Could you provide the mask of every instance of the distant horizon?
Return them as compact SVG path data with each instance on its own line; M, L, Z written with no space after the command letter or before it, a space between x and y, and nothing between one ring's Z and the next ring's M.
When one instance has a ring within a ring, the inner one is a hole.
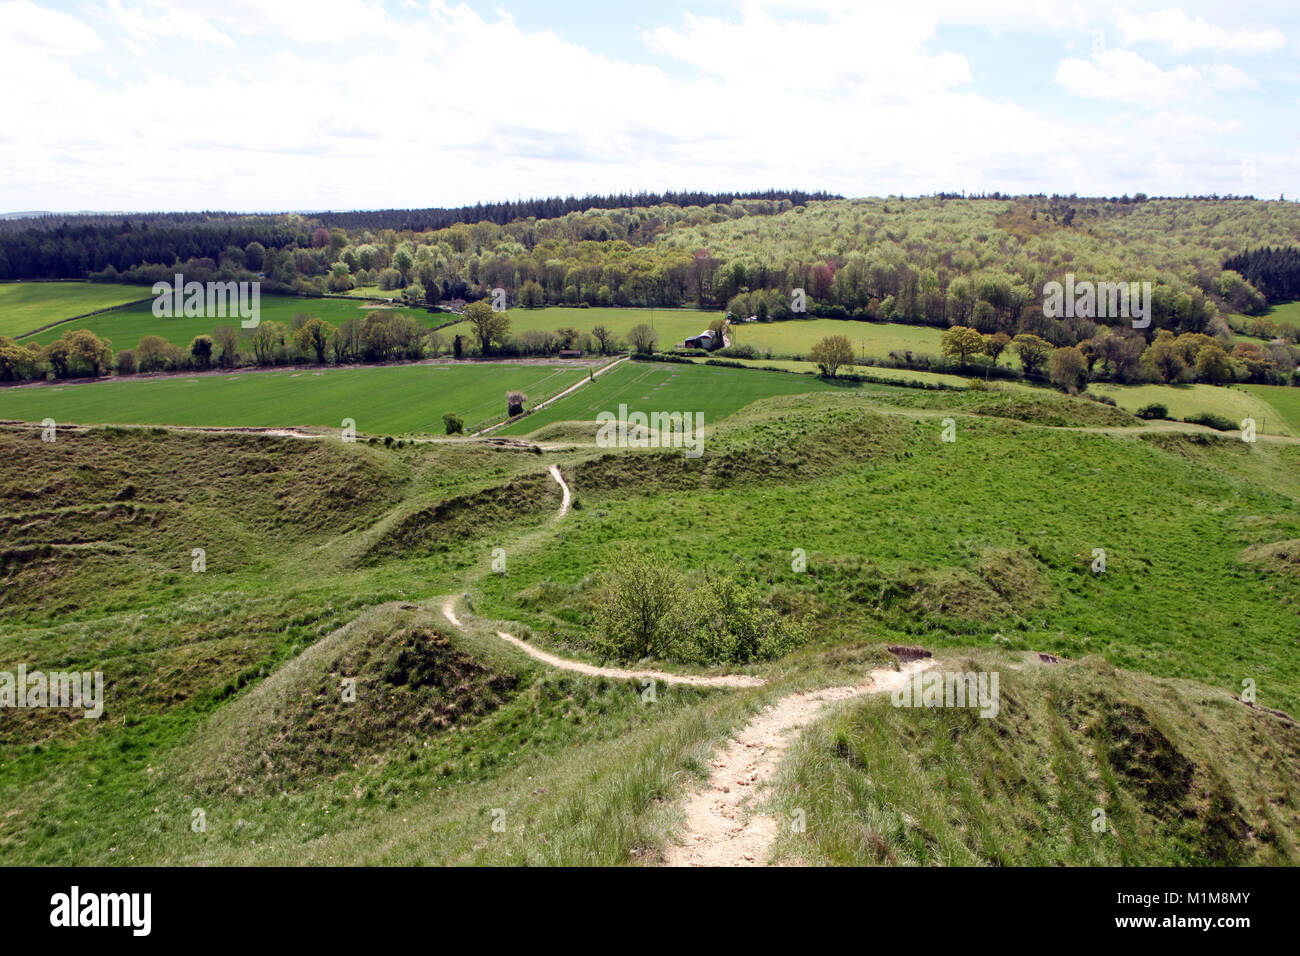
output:
M445 206L392 206L246 210L209 208L196 209L29 210L0 212L0 220L12 220L50 216L105 216L208 215L251 216L350 214L429 209L453 210L511 202L522 202L565 197L551 196L536 196L523 199L480 200L474 203ZM873 200L904 201L934 198L941 195L949 201L956 199L991 201L1042 196L1074 199L1078 201L1106 201L1143 194L1145 201L1205 200L1210 201L1299 202L1300 198L1290 198L1284 195L1273 198L1247 194L1219 195L1148 195L1140 191L1103 195L1089 195L1062 193L1014 193L998 190L953 196L954 191L940 190L933 193L847 196L822 201L850 201Z

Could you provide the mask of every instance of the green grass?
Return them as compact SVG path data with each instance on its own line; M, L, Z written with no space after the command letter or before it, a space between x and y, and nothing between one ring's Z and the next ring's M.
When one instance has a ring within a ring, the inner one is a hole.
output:
M28 428L0 428L0 667L103 669L109 687L106 720L76 721L54 711L26 711L0 728L0 861L34 864L632 864L655 861L672 834L682 788L708 774L711 750L778 695L858 679L894 640L1004 668L1002 719L970 722L964 713L845 708L795 746L774 794L776 808L806 810L808 834L782 836L781 857L812 862L987 863L1295 862L1295 737L1227 697L1253 678L1261 705L1300 710L1300 670L1295 654L1296 573L1284 555L1255 547L1300 538L1300 448L1176 435L1121 437L1066 431L968 413L1006 401L1000 393L834 388L753 401L748 391L795 375L659 363L616 370L639 401L645 369L693 376L660 389L720 411L702 458L580 449L556 453L478 443L379 445L130 429L64 431L49 445ZM813 642L786 658L752 668L772 683L740 692L665 687L647 704L638 684L552 672L494 638L501 620L542 644L589 656L591 578L626 541L660 552L686 574L716 567L760 585L780 612L809 624ZM427 368L339 370L364 385L346 391L400 407L383 375ZM1009 672L1009 664L1037 649L1087 661L1038 674ZM1098 802L1110 813L1122 847L1080 842ZM561 465L577 499L569 517L553 522L560 492L544 470ZM435 598L460 593L465 632L445 628ZM1036 421L1103 406L1055 398ZM1166 793L1158 788L1190 763L1194 786ZM357 704L334 700L342 676L358 679ZM129 382L69 387L53 394L149 386ZM1093 547L1107 548L1107 574L1089 571ZM957 442L940 442L941 417L955 418ZM1111 665L1200 683L1110 673ZM490 572L496 547L507 551L507 573ZM207 832L189 829L193 808L205 809ZM190 570L196 547L207 549L206 572ZM791 568L792 549L807 550L807 571ZM505 810L505 832L492 830L493 811Z
M145 379L127 378L81 384L11 388L0 391L0 418L82 424L151 424L264 427L301 425L339 428L344 418L354 419L359 434L444 433L443 413L460 413L467 427L505 417L507 390L523 390L533 402L554 394L586 377L585 367L474 362L470 364L428 364L386 367L334 367L311 371L263 371Z
M1300 388L1292 386L1240 385L1233 389L1245 391L1268 406L1275 414L1265 416L1266 432L1281 432L1276 423L1284 423L1289 434L1300 435Z
M1300 300L1282 303L1269 307L1263 316L1279 325L1295 331L1300 331ZM1258 318L1257 316L1247 316L1239 313L1235 313L1229 316L1231 324L1235 327L1249 327L1249 323Z
M856 353L886 358L892 350L901 349L938 354L941 331L935 328L888 323L873 323L826 319L796 319L770 323L742 323L733 325L731 335L733 346L748 345L777 357L804 356L818 340L830 335L848 335ZM603 308L581 309L549 307L534 310L518 308L509 310L512 334L532 330L553 331L562 327L572 327L586 333L601 323L624 340L631 327L640 324L652 324L659 334L659 351L667 350L706 329L711 321L723 316L721 312L687 310ZM467 333L470 325L463 323L446 331Z
M151 296L149 287L81 282L0 282L0 335L15 337L31 332L47 324L74 316Z
M1112 668L1098 658L1046 666L1032 656L982 653L939 663L938 671L998 673L1000 712L995 719L981 719L971 710L898 708L879 698L850 705L814 728L792 751L778 778L770 806L782 820L802 810L804 832L783 826L776 857L789 863L849 865L1153 866L1294 864L1300 854L1300 802L1292 784L1300 770L1300 729L1190 682L1166 681ZM1272 754L1266 770L1251 761L1254 745ZM1237 744L1243 734L1254 743L1249 748Z
M1273 387L1268 392L1257 386L1217 386L1202 384L1176 385L1142 385L1130 386L1094 383L1089 386L1089 392L1114 398L1119 407L1132 412L1153 403L1165 404L1171 417L1180 420L1205 412L1222 415L1238 426L1247 415L1253 417L1260 432L1279 435L1300 435L1300 423L1276 410L1269 396L1289 392L1286 387Z
M873 396L846 394L778 398L740 413L705 444L705 461L692 468L669 454L576 472L574 486L584 506L565 530L566 548L539 552L516 568L517 578L483 583L493 616L515 616L581 648L588 582L615 541L641 541L684 569L720 568L772 584L784 606L803 610L827 643L891 640L946 646L1008 646L1078 656L1096 652L1122 666L1239 689L1242 678L1254 676L1283 709L1300 705L1300 674L1291 633L1279 623L1295 613L1295 584L1284 574L1244 560L1247 547L1300 537L1300 448L1173 435L1122 438L1064 431L956 413L956 443L942 443L938 418L873 417L862 404ZM549 582L558 605L519 605L515 580ZM790 553L798 547L808 552L809 574L790 573ZM1106 549L1109 569L1102 577L1088 571L1094 548Z
M970 382L969 378L951 374L890 368L875 366L850 366L841 370L841 374L870 376L906 382L922 382L930 384L942 384L958 387L964 387ZM772 368L801 373L818 373L818 366L810 361L784 360L780 359L764 360L732 360L753 368ZM703 364L709 360L701 358L694 360Z
M554 404L497 432L504 435L528 434L562 421L594 421L601 412L607 411L617 415L621 404L626 404L629 411L703 413L706 428L756 400L777 395L835 390L839 388L811 376L680 363L640 362L632 361L623 364Z
M159 335L176 345L187 347L196 335L209 334L216 328L229 325L245 336L250 332L241 328L239 317L219 318L188 317L162 318L154 316L151 302L60 325L24 340L28 343L48 344L72 329L86 328L110 340L115 351L136 346L144 335ZM277 295L263 295L260 300L260 318L262 322L277 321L291 327L295 316L300 313L319 317L337 326L352 317L363 317L373 308L367 304L340 299L312 298ZM437 325L448 317L402 306L399 310L427 328Z

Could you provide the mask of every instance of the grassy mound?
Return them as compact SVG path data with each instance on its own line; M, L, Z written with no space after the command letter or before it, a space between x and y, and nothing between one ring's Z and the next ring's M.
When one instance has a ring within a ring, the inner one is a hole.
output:
M562 493L557 483L545 471L514 478L506 483L443 499L407 510L391 523L364 554L363 561L370 562L397 557L407 557L449 548L455 543L531 516L558 509Z
M1244 706L1228 694L1185 681L1160 680L1115 668L1096 658L1053 664L1022 663L987 654L940 664L941 671L998 671L1000 711L988 720L971 708L895 708L887 697L851 707L815 728L791 755L777 787L775 803L783 812L805 811L808 832L783 836L779 850L786 859L840 864L1063 865L1295 864L1300 861L1300 726L1289 719Z
M399 495L401 478L394 460L361 445L237 434L170 433L143 429L60 429L54 442L42 442L37 429L4 428L0 430L0 456L6 463L0 482L0 607L12 614L35 613L47 617L108 601L127 605L158 586L161 578L190 573L195 547L211 554L208 573L219 575L263 565L271 551L292 549L349 532L371 521Z
M1012 419L1029 423L1054 427L1122 427L1140 425L1140 420L1130 413L1108 405L1087 400L1044 395L997 398L977 405L972 409L974 414Z
M292 662L246 695L222 710L211 726L193 776L199 789L211 792L277 792L343 769L400 758L432 737L461 728L493 711L514 692L519 680L514 674L500 673L457 648L444 632L422 619L423 614L374 615L350 624Z

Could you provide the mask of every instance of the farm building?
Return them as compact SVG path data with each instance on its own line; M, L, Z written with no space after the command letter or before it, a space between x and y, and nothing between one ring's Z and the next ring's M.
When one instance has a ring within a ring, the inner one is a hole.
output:
M696 336L687 338L679 347L688 348L697 348L712 351L730 346L730 339L724 326L720 336L711 330L707 330Z

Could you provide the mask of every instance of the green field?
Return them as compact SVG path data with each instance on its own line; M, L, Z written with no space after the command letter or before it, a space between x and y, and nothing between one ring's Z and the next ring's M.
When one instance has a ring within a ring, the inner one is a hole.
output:
M467 428L506 416L505 392L518 389L537 402L585 378L587 369L573 366L474 363L461 365L428 364L387 367L335 367L314 371L264 371L133 380L129 379L61 386L32 386L0 390L0 418L39 422L48 417L60 423L170 424L234 427L313 426L340 427L344 417L355 420L358 433L443 433L442 414L449 412L461 414Z
M1254 417L1258 431L1270 434L1287 435L1300 435L1300 423L1273 406L1271 396L1280 396L1284 402L1288 392L1300 390L1286 387L1238 386L1227 387L1202 384L1176 385L1142 385L1130 386L1094 383L1089 386L1089 392L1114 398L1119 407L1134 412L1147 405L1157 403L1165 405L1171 417L1180 420L1202 413L1212 413L1230 419L1237 427L1246 416Z
M629 411L703 413L706 428L754 401L772 396L833 390L837 387L810 376L675 363L643 362L626 362L571 395L500 430L497 434L523 435L561 421L594 421L600 412L607 411L617 414L620 404L627 404Z
M86 328L110 340L115 351L135 347L142 336L160 335L177 346L187 347L196 335L209 334L217 327L229 325L246 334L237 315L225 319L196 317L159 318L153 315L151 302L59 325L23 340L28 343L48 344L72 329ZM277 321L291 327L294 317L300 313L319 317L335 325L354 317L362 317L375 308L393 308L345 300L262 294L260 302L260 318L262 322ZM446 319L445 315L400 306L398 310L427 327L436 326Z
M53 322L151 296L150 287L82 282L0 282L0 335L15 337L31 332Z
M1291 435L1300 435L1300 388L1292 386L1242 385L1234 387L1234 390L1243 390L1268 406L1276 415L1265 414L1265 419L1272 419L1265 430L1271 432L1281 432L1275 423L1283 422Z
M872 366L853 366L841 370L841 374L869 376L894 380L948 385L961 388L969 383L969 378L951 374ZM779 359L771 360L733 360L752 368L775 368L793 372L806 373L816 373L820 371L814 362ZM703 364L709 360L696 358L695 362Z
M781 322L733 324L731 333L732 345L748 345L777 357L805 355L816 342L829 335L847 335L858 354L885 358L892 350L903 349L938 354L941 329L890 323L873 323L828 319L795 319ZM724 313L711 311L617 308L592 308L584 309L548 307L537 309L510 309L509 316L513 335L530 330L553 331L562 327L571 327L587 333L596 325L604 325L624 340L633 325L651 324L659 335L658 349L664 352L703 330ZM452 333L469 331L468 322L447 330Z

